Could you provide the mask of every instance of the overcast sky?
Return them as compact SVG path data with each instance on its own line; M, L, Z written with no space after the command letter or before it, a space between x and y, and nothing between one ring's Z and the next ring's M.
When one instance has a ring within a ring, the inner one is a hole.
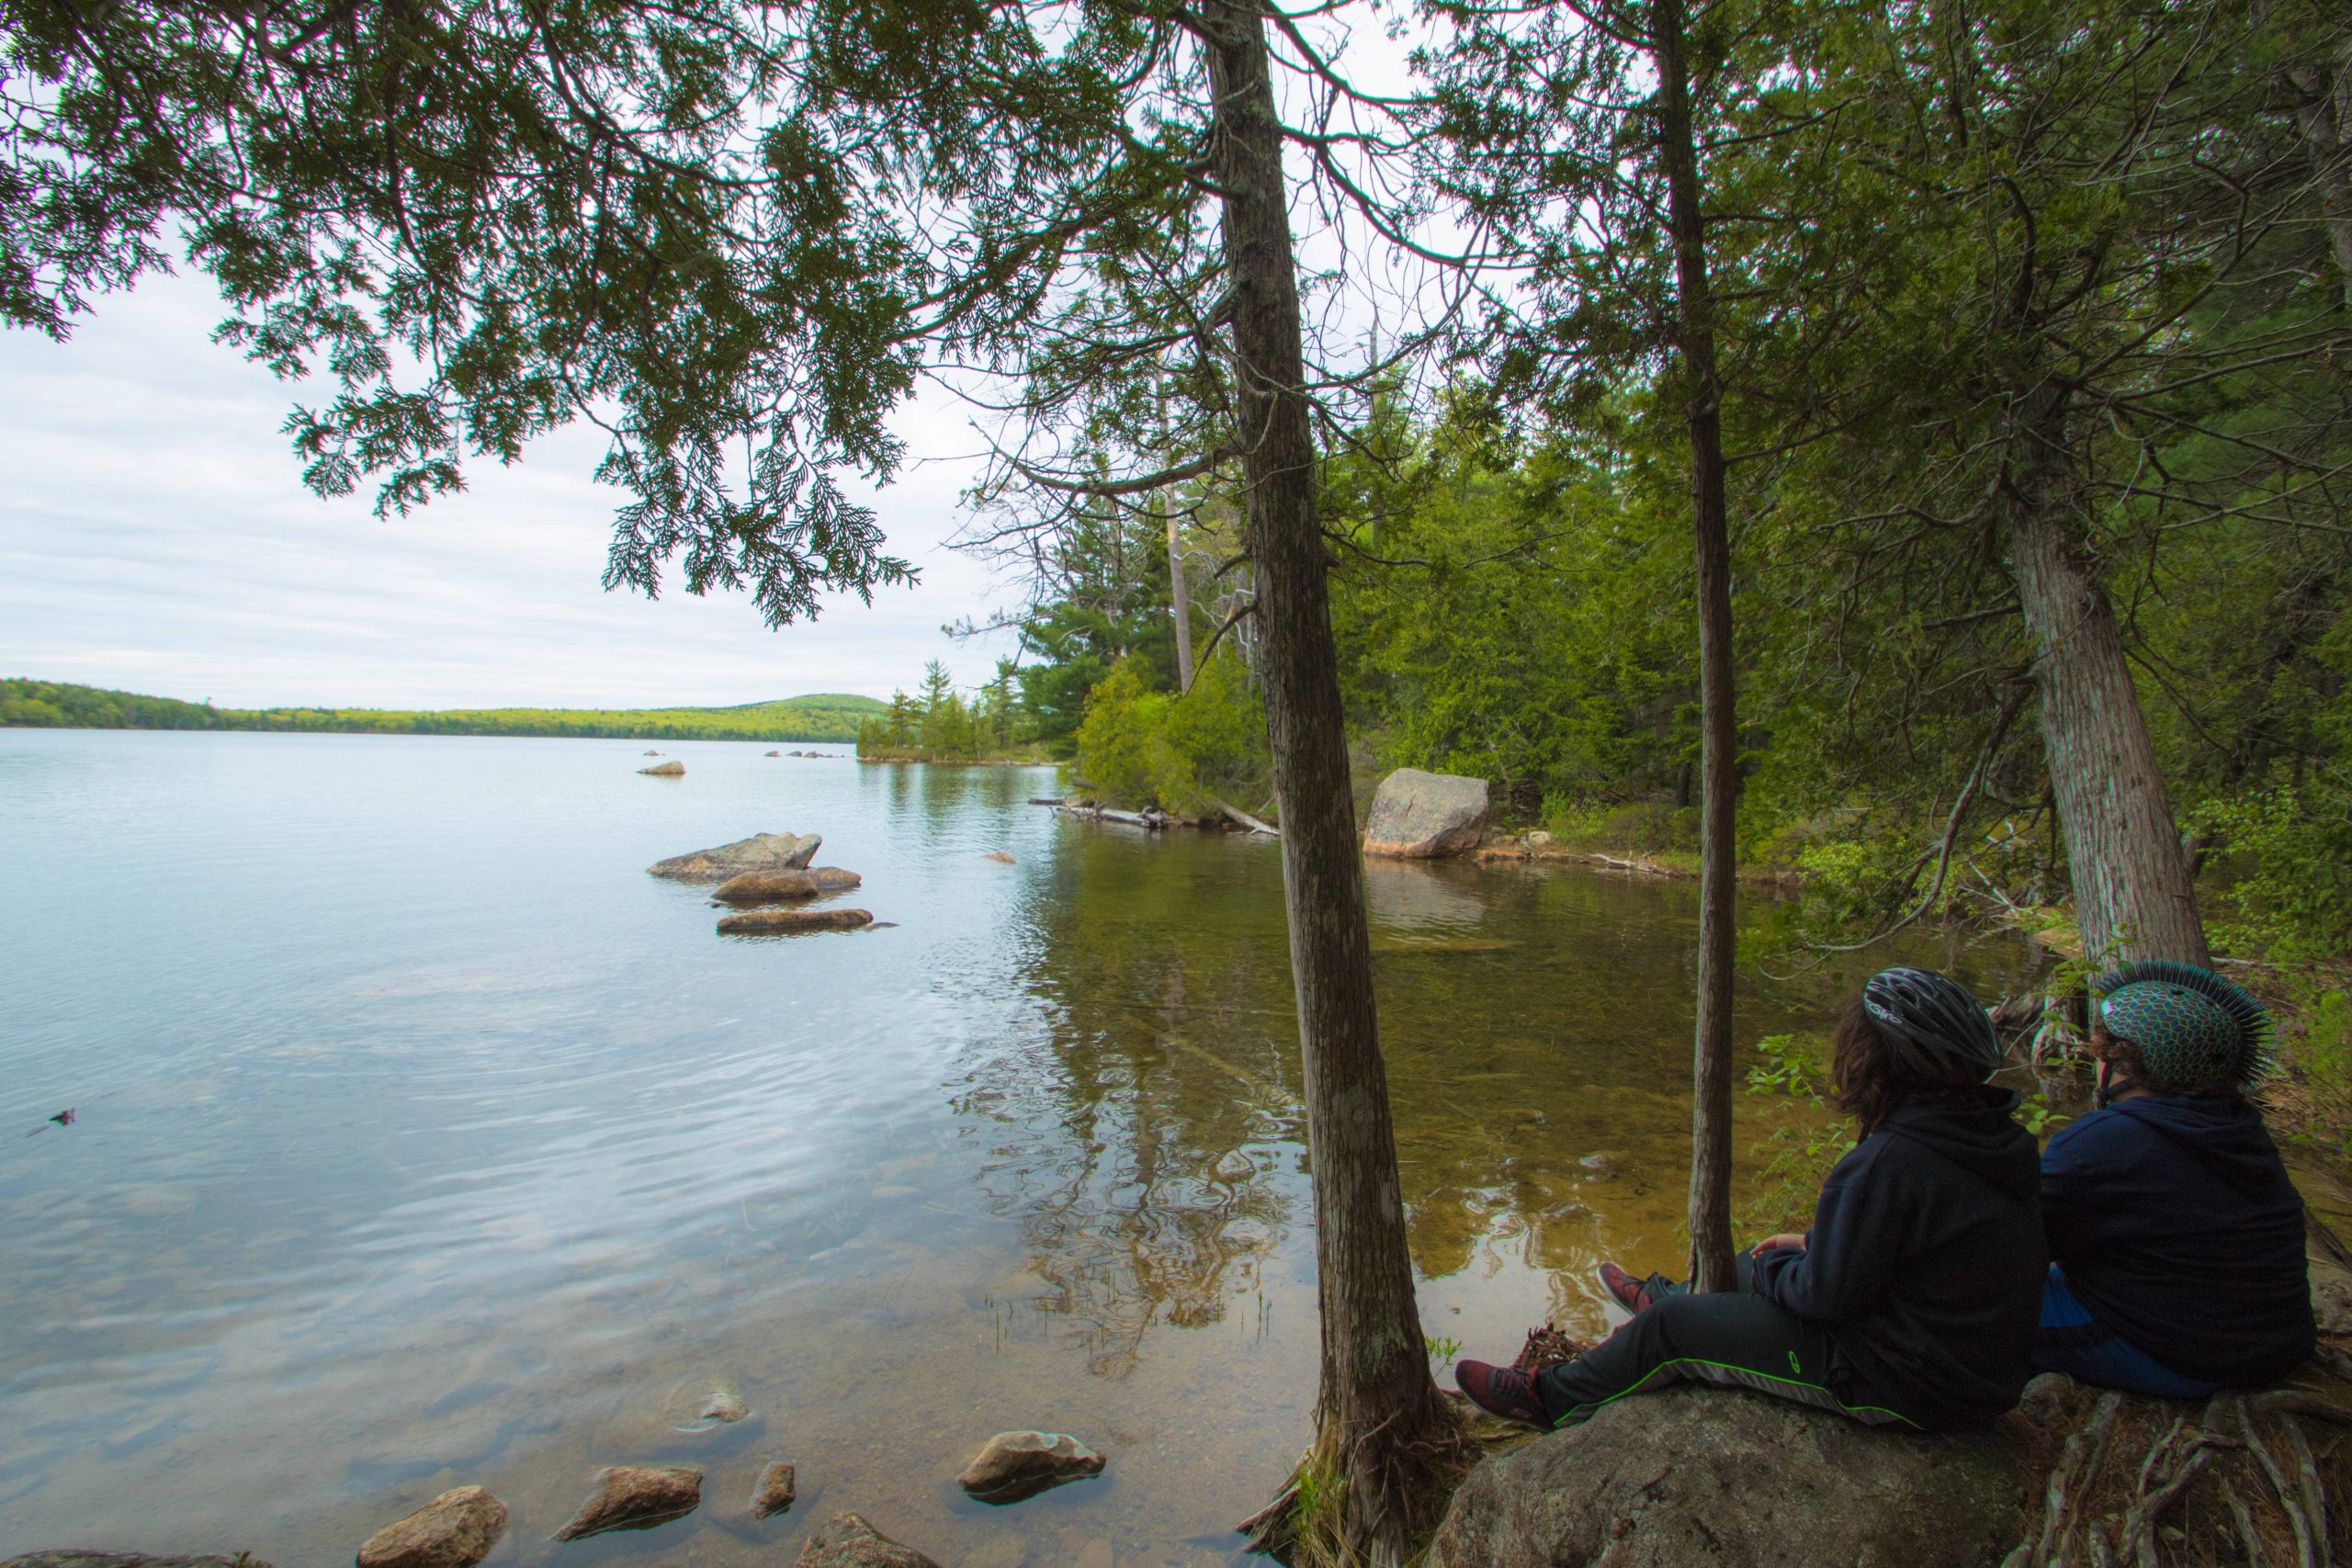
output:
M206 278L146 279L134 292L104 299L63 346L22 331L0 330L0 671L243 706L311 703L372 706L725 705L825 690L884 695L916 683L927 659L944 658L966 686L984 680L1009 642L954 644L939 627L1013 600L979 564L945 548L969 466L951 459L977 445L961 412L940 398L899 421L915 462L874 499L894 551L922 569L920 586L832 602L818 621L771 633L742 595L642 597L599 587L616 493L591 482L602 443L576 430L535 444L518 467L470 466L468 491L388 524L372 518L368 495L329 503L305 491L279 425L292 400L329 395L322 383L288 387L208 337L222 310Z

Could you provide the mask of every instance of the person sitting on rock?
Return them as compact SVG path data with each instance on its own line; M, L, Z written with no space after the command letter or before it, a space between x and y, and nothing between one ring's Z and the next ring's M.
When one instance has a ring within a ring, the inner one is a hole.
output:
M2262 1007L2239 987L2196 965L2143 960L2097 981L2090 1044L2098 1061L2097 1108L2053 1135L2042 1156L2041 1203L2052 1259L2045 1286L2036 1364L2083 1382L2161 1397L2206 1398L2220 1389L2273 1382L2312 1355L2316 1335L2306 1271L2304 1208L2257 1111L2245 1096L2266 1067L2271 1022Z
M1837 1023L1831 1073L1837 1105L1858 1119L1860 1140L1826 1178L1808 1234L1771 1236L1739 1259L1740 1290L1697 1295L1657 1277L1642 1282L1607 1263L1601 1279L1635 1315L1602 1343L1540 1373L1464 1359L1454 1369L1458 1386L1488 1413L1547 1428L1580 1421L1621 1396L1685 1379L1752 1389L1874 1422L1939 1430L1989 1420L2012 1408L2031 1373L2036 1319L2046 1267L2035 1142L2012 1118L2018 1096L1987 1084L2004 1052L1987 1014L1965 987L1942 974L1896 967L1873 976Z

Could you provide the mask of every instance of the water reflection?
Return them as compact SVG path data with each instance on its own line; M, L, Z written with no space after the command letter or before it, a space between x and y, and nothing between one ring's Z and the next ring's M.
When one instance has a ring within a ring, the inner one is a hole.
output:
M508 1562L788 1562L812 1521L852 1507L944 1562L1213 1565L1306 1437L1317 1371L1313 1243L1277 845L1234 836L1145 833L1061 819L1023 803L1050 785L1039 773L760 759L757 748L691 748L687 786L650 792L627 743L0 733L0 944L15 960L0 1014L0 1556L74 1540L122 1548L247 1547L282 1565L342 1561L369 1531L447 1486L480 1481L515 1510ZM1423 1319L1432 1335L1500 1346L1545 1315L1598 1326L1591 1261L1675 1267L1685 1168L1693 891L1690 885L1510 867L1379 864L1367 876L1379 997ZM818 828L888 930L806 941L718 942L703 893L644 877L652 859L756 830ZM1074 1430L1113 1456L1105 1478L1000 1511L967 1503L952 1477L990 1431L1030 1425ZM707 1463L706 1509L660 1531L555 1546L546 1540L606 1463ZM1860 968L1784 986L1743 976L1740 1036L1819 1023ZM801 1504L753 1529L740 1495L767 1457L800 1462ZM756 1419L717 1435L676 1430L714 1379L741 1393ZM9 1134L78 1100L82 1121L28 1140ZM1770 907L1751 904L1745 939L1769 943Z

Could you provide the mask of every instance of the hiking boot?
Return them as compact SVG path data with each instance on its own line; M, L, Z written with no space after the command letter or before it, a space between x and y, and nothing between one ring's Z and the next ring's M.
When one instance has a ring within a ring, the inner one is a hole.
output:
M1613 1299L1629 1312L1637 1315L1650 1307L1655 1302L1646 1280L1634 1278L1612 1261L1602 1261L1597 1270L1599 1280Z
M1521 1422L1546 1430L1552 1426L1532 1376L1514 1368L1464 1359L1455 1364L1454 1374L1458 1388L1482 1409L1502 1419Z

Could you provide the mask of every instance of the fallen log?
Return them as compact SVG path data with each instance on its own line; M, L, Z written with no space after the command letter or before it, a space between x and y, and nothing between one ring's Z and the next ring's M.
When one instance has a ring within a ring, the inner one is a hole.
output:
M1214 803L1221 813L1239 826L1252 833L1279 837L1279 829L1241 810L1221 798L1216 798Z

